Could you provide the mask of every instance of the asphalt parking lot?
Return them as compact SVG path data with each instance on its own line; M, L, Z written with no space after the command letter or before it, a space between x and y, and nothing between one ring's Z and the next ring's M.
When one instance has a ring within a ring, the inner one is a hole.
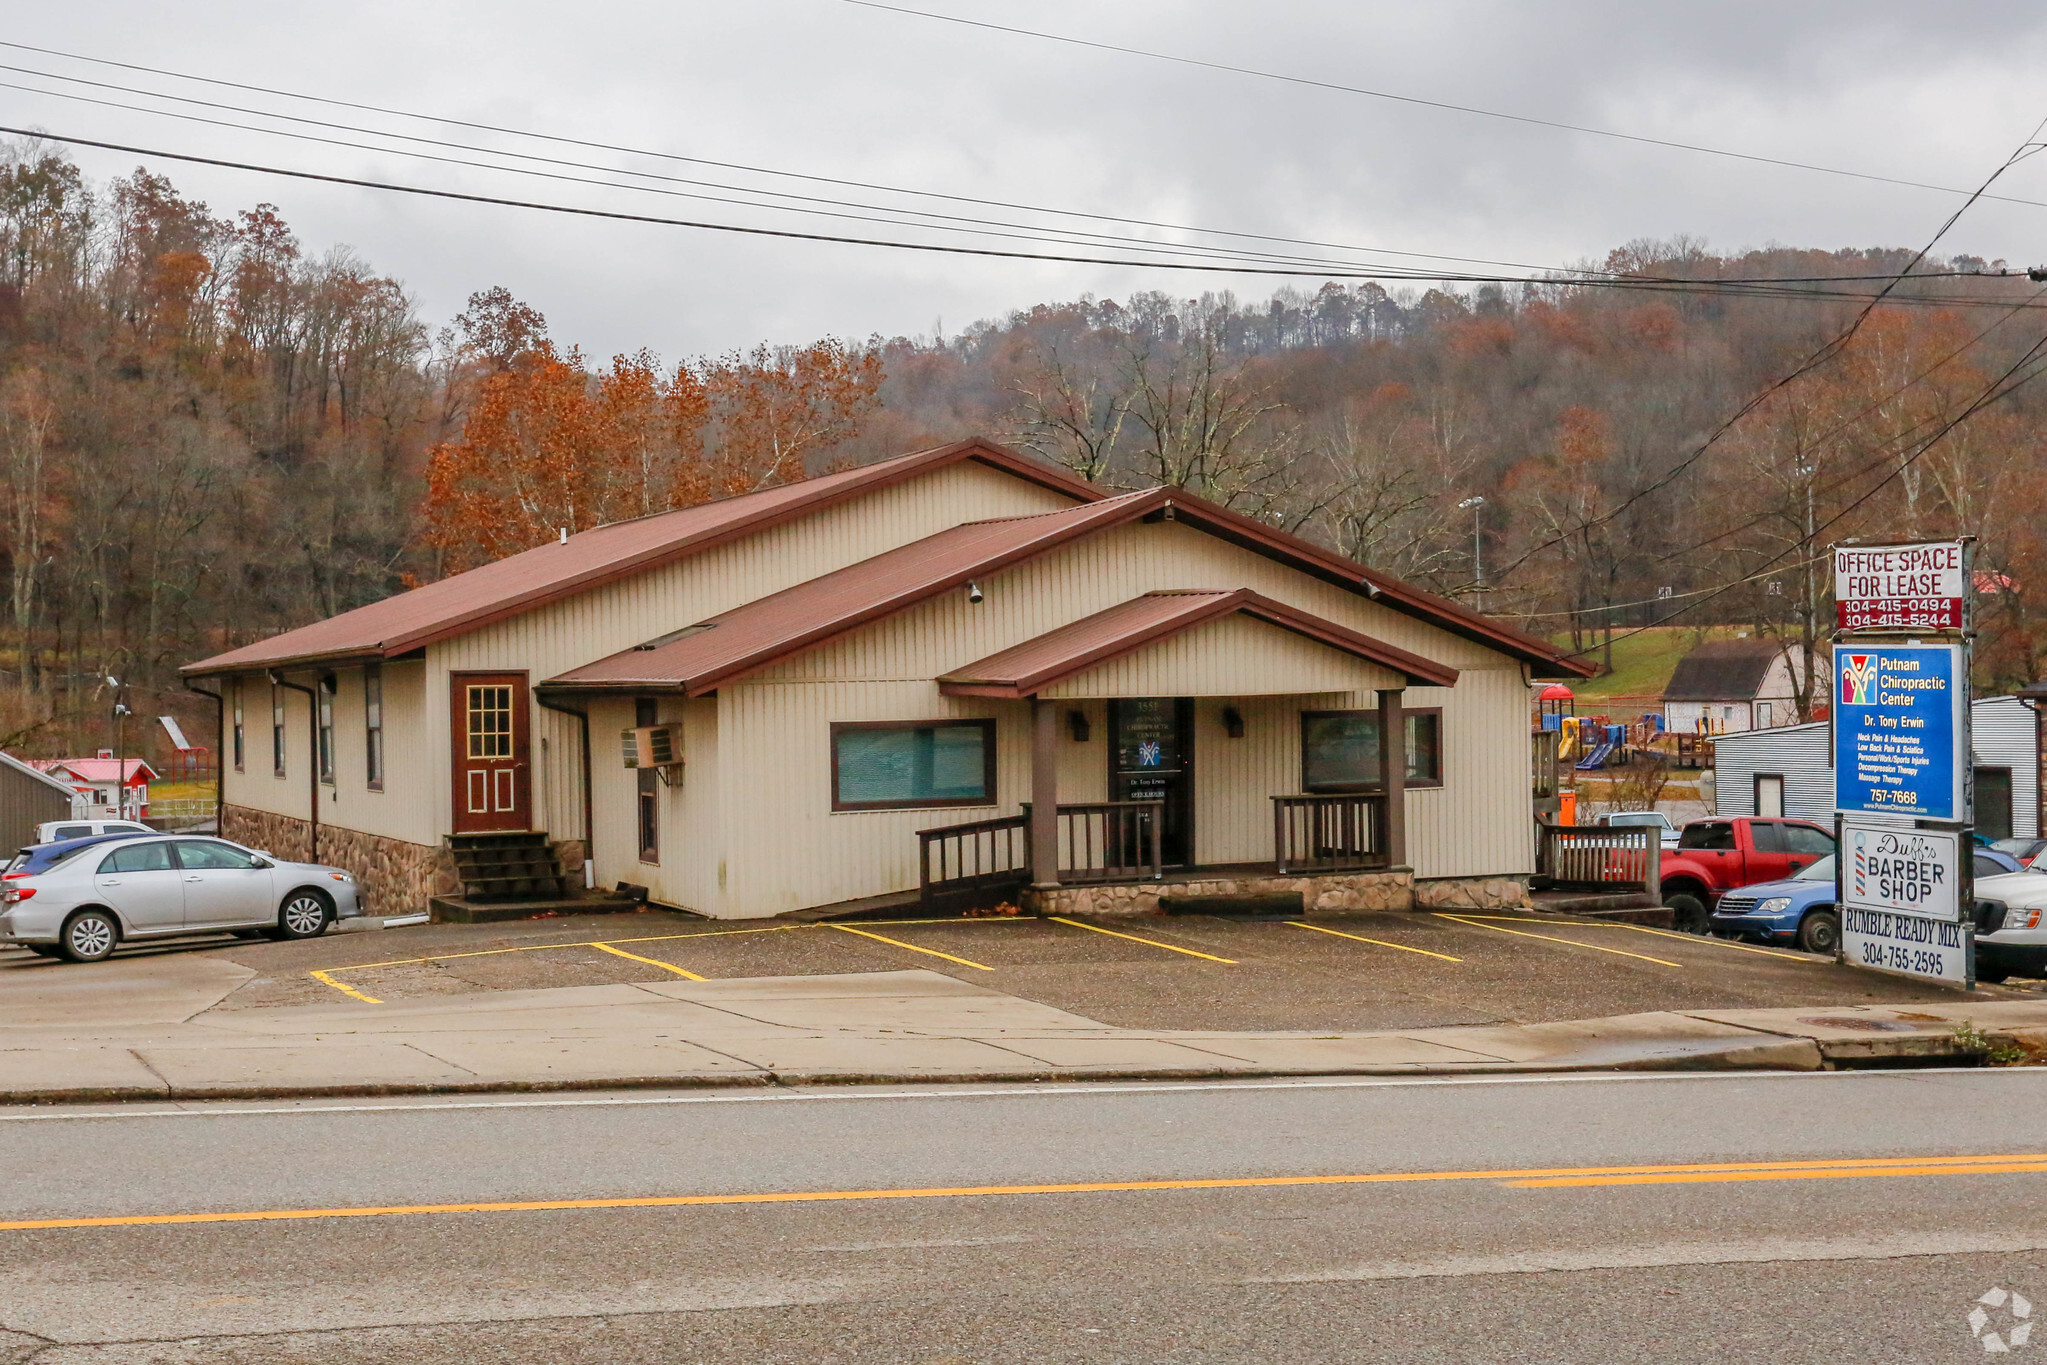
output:
M298 943L240 941L192 948L228 958L259 972L219 1008L248 1009L357 1000L394 1003L455 994L643 981L672 976L709 979L927 968L1123 1027L1254 1030L1360 1030L1559 1020L1667 1009L1796 1006L1955 999L1953 992L1864 973L1801 953L1606 922L1571 921L1513 913L1460 911L1275 921L1179 916L1088 921L1035 919L862 921L844 924L716 923L659 912L343 933ZM2025 989L1983 988L1982 999L2024 998Z

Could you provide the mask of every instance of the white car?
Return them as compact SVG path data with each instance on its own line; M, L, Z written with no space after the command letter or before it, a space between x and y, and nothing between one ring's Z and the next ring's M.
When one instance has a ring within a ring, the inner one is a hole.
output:
M1981 878L1974 885L1979 908L1976 947L1978 981L1997 983L2015 975L2033 978L2047 977L2047 873L2028 871Z
M1598 823L1603 826L1618 827L1650 826L1658 829L1661 846L1669 851L1679 848L1680 832L1670 821L1667 815L1659 811L1631 811L1627 812L1616 812L1600 817Z
M40 844L113 833L151 834L157 832L148 826L135 821L112 819L99 820L89 819L74 819L41 823L36 828L33 843Z
M337 867L283 861L217 838L182 836L144 838L119 834L25 848L0 874L0 944L17 944L41 955L78 962L103 960L121 943L223 931L301 940L322 934L335 921L363 914L363 901L353 875Z

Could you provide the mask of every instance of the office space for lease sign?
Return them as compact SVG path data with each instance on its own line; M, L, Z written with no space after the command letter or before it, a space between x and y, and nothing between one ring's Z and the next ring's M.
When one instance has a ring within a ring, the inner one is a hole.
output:
M1844 631L1903 629L1955 631L1964 629L1965 571L1964 546L1960 541L1910 545L1837 547L1834 552L1837 625Z

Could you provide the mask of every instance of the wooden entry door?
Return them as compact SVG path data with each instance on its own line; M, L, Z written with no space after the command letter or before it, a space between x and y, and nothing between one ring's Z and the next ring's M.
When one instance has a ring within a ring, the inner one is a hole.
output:
M1109 728L1110 797L1112 801L1163 801L1164 817L1160 838L1162 864L1182 867L1193 863L1193 704L1190 698L1111 699L1108 704Z
M458 833L524 830L531 829L530 722L527 677L524 672L452 674L451 729L453 744L453 830Z

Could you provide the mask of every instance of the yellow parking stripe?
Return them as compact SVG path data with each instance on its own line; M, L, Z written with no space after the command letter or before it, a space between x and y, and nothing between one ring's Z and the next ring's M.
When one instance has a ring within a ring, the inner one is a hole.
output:
M569 941L477 950L340 966L326 970L334 972L360 970L493 955L598 946L598 941ZM763 933L815 928L819 926L808 924L781 924L756 928L713 931L695 931L679 934L627 937L608 941L615 943L637 943L667 941L673 939Z
M309 973L316 979L344 994L366 1003L384 1003L381 999L366 994L350 985L334 979L326 971L316 970Z
M693 981L703 981L707 978L672 964L623 951L606 943L598 942L589 945L607 953L633 961L658 967Z
M1428 956L1453 963L1462 963L1461 958L1390 942L1353 934L1303 922L1287 921L1289 925L1349 939L1360 942Z
M1576 927L1598 927L1627 929L1730 950L1762 954L1805 963L1832 966L1832 959L1816 957L1812 955L1731 942L1711 935L1698 935L1620 921L1602 920L1575 920L1561 921L1539 917L1484 915L1473 913L1470 918L1516 922L1566 924Z
M257 1210L33 1219L0 1222L0 1231L17 1231L507 1212L544 1212L921 1199L1486 1181L1522 1188L1560 1187L1587 1184L1773 1179L1810 1179L2047 1172L2047 1153L1995 1156L1856 1158L1739 1163L1368 1173L1342 1173L1283 1176L776 1192Z
M991 971L995 969L985 965L935 950L924 948L895 939L853 928L843 924L832 923L824 926L857 935L911 951L936 957L968 967Z
M1494 932L1530 938L1627 957L1669 967L1681 969L1681 964L1611 948L1577 942L1569 939L1502 928L1500 926L1441 912L1432 912L1439 917L1465 924L1470 927L1484 928Z
M1053 921L1088 930L1117 937L1186 955L1228 965L1238 965L1235 960L1225 958L1178 946L1107 929L1059 916L1049 916Z

